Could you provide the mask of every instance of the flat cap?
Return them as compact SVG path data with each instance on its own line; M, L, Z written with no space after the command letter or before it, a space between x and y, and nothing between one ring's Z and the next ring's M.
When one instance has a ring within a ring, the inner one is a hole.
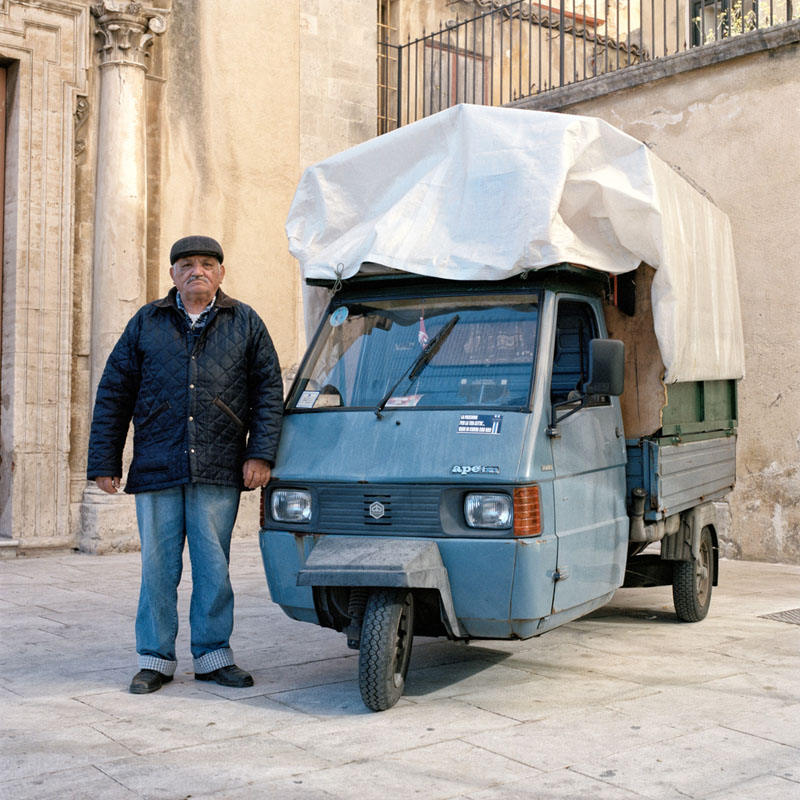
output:
M193 255L203 255L212 256L222 263L224 258L223 251L219 243L215 239L205 236L186 236L176 241L173 245L170 252L170 264L174 265L176 261L182 258Z

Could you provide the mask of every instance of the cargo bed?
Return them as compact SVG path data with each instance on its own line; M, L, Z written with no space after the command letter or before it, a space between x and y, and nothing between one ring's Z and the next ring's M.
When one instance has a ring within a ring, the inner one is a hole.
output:
M645 521L653 522L708 501L719 499L732 490L735 483L736 435L724 436L672 444L660 439L627 440L627 479L628 497L634 488L642 488L648 493L645 505Z

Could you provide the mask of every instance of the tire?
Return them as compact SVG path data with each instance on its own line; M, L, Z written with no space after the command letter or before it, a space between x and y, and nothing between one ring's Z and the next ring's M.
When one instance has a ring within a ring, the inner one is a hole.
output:
M698 555L697 559L675 562L673 580L673 600L677 615L683 622L698 622L705 618L709 610L714 579L714 561L713 544L710 528L706 527L701 533Z
M403 694L413 640L414 606L412 593L405 589L375 589L371 593L365 610L361 633L359 663L359 687L363 701L367 707L374 711L385 711L396 703Z

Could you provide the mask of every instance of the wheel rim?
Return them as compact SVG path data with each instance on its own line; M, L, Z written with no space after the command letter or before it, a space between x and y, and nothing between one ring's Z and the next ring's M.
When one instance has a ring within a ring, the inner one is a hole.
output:
M408 604L404 604L398 623L397 633L395 639L393 666L393 681L395 687L401 687L404 682L405 665L409 655L412 638L410 634L410 617Z
M707 601L711 584L711 548L708 539L704 537L701 542L695 569L695 576L698 602L702 608Z

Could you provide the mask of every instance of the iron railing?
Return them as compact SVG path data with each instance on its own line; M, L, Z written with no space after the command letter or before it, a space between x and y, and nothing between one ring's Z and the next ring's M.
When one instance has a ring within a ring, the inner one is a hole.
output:
M800 0L583 0L550 0L552 5L521 0L500 5L496 0L476 0L489 10L468 20L452 20L412 41L409 33L405 44L379 40L379 134L461 102L489 105L503 105L573 83L739 35L800 18Z

